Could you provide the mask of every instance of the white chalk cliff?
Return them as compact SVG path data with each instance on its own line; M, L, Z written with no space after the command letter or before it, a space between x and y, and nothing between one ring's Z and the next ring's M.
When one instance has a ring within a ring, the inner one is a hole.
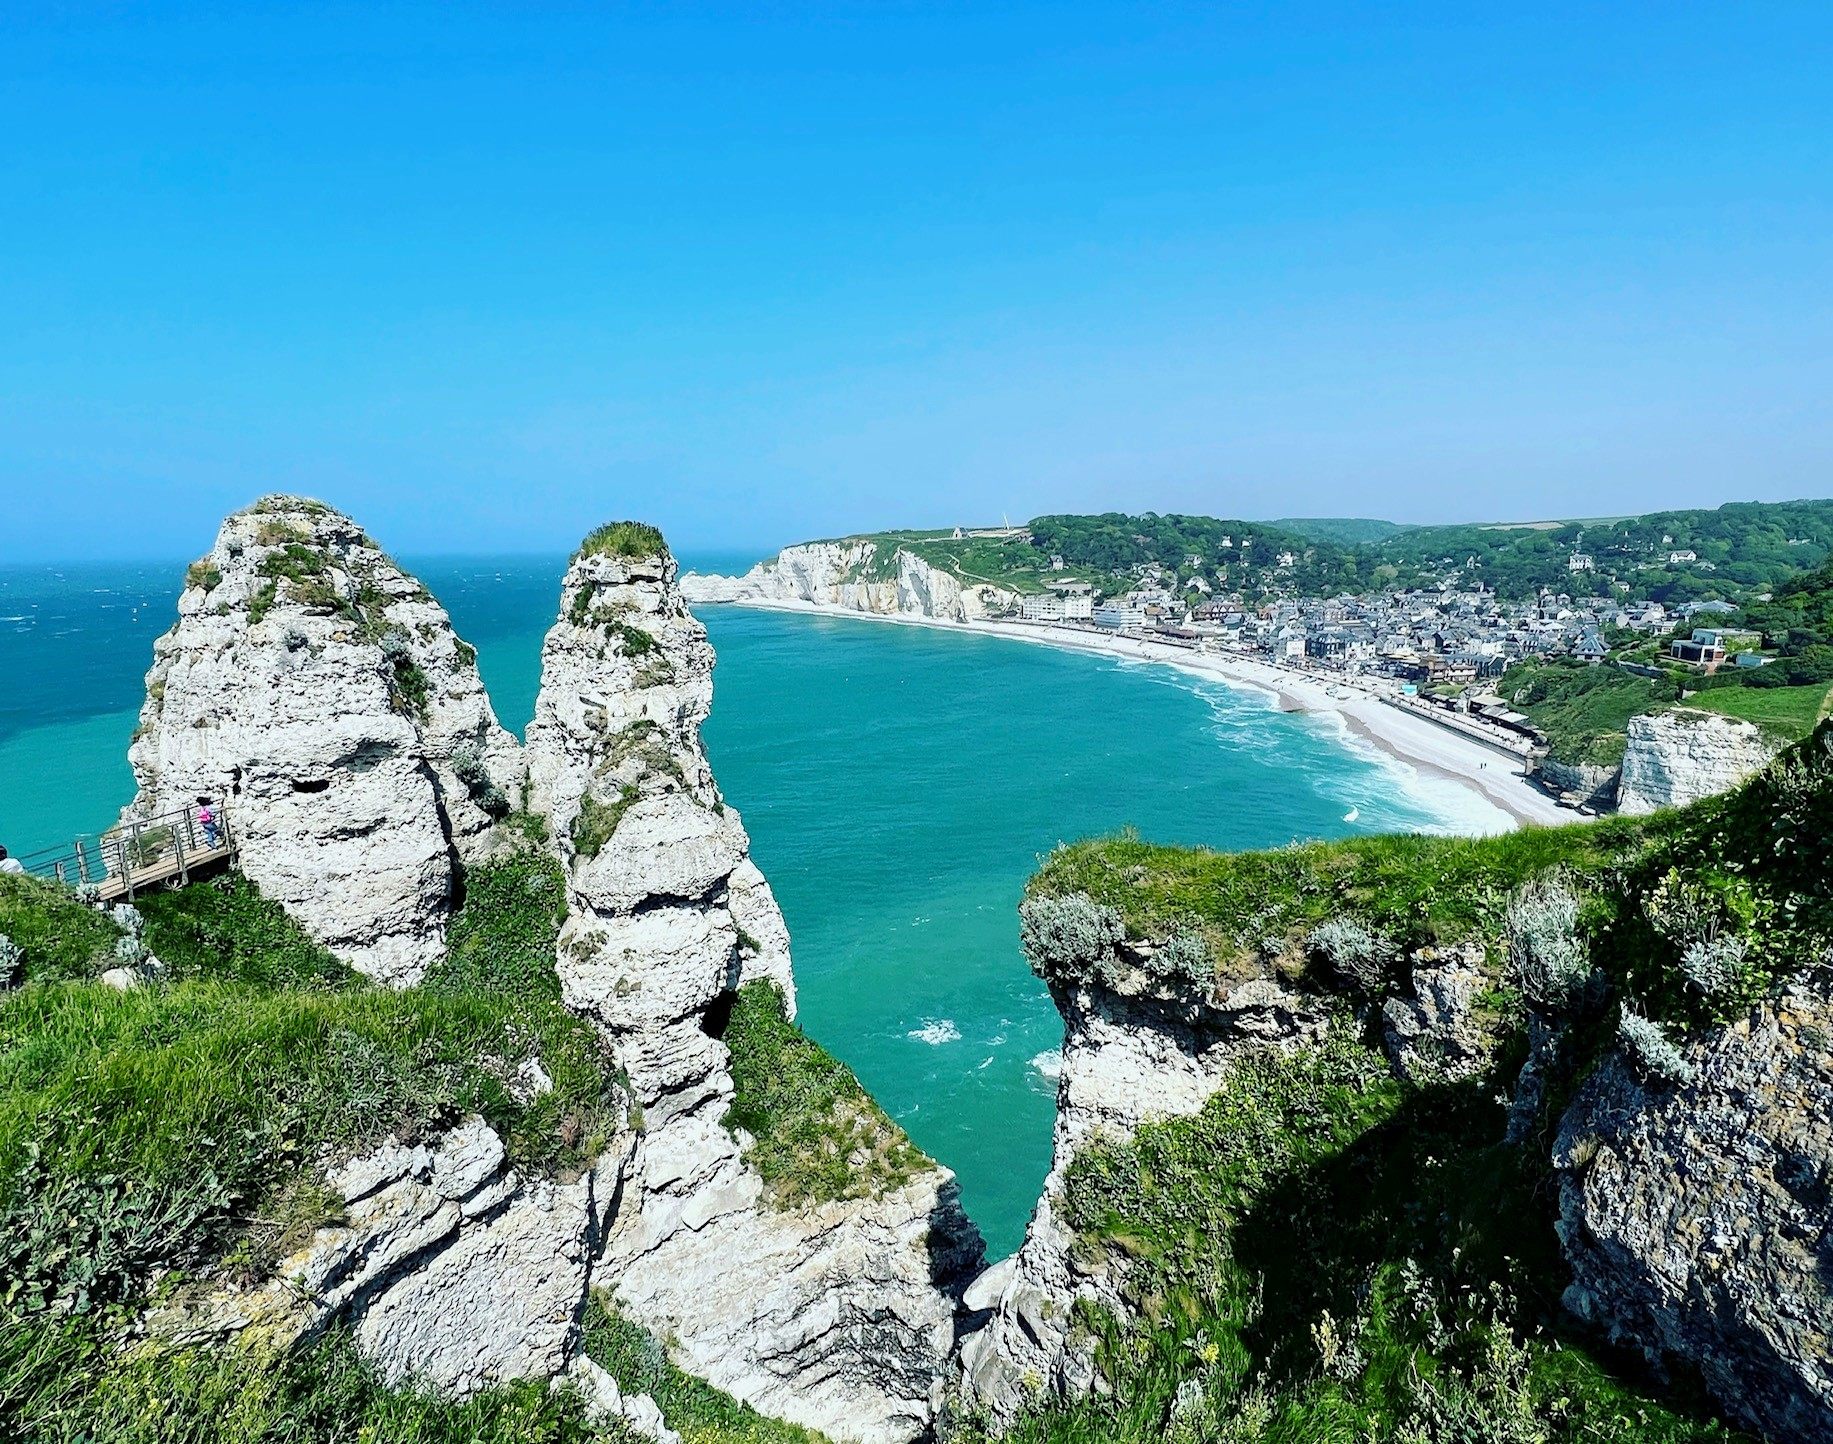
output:
M1752 723L1701 709L1681 707L1665 712L1631 718L1627 728L1627 743L1616 797L1619 812L1640 816L1662 808L1678 806L1727 791L1764 767L1781 750Z
M681 579L681 590L688 602L827 607L883 616L901 615L954 622L971 622L1016 599L1014 593L993 585L963 580L898 546L887 557L883 543L854 539L793 545L737 578L689 573Z
M932 1167L881 1197L792 1208L771 1200L723 1118L734 1092L720 1021L741 983L767 978L793 999L786 931L767 885L750 860L743 826L714 786L698 734L711 702L712 651L677 589L672 558L583 554L564 581L561 618L545 639L542 686L528 744L533 799L549 816L568 882L569 918L557 946L565 1001L596 1022L613 1044L643 1116L643 1131L594 1273L630 1315L669 1340L677 1363L760 1409L850 1441L904 1441L926 1432L940 1409L958 1304L949 1285L978 1261L978 1238L959 1210L951 1174Z
M456 638L444 609L348 518L315 502L276 495L225 521L210 552L189 570L176 625L158 640L140 724L129 754L139 791L127 814L145 819L196 806L202 797L227 805L248 874L320 941L365 974L396 985L414 982L441 956L457 863L479 841L520 770L518 747L496 721L469 648Z
M1018 1254L989 1268L967 1293L969 1307L992 1314L961 1346L960 1383L966 1404L1008 1425L1028 1402L1086 1394L1095 1384L1094 1339L1076 1325L1083 1304L1124 1314L1121 1280L1107 1264L1075 1248L1075 1234L1060 1216L1068 1171L1078 1151L1095 1139L1131 1136L1143 1121L1197 1114L1249 1052L1265 1048L1291 1048L1319 1040L1329 1028L1326 1000L1295 992L1270 979L1249 979L1213 998L1168 990L1135 971L1121 987L1053 982L1050 989L1066 1024L1050 1173Z
M770 1194L726 1117L736 1091L722 1029L742 984L767 983L794 1009L788 931L736 813L721 800L698 735L711 703L712 648L678 592L672 558L583 550L568 570L525 752L497 726L473 662L435 602L348 519L316 503L272 497L226 522L213 553L192 569L176 628L160 641L134 760L141 817L220 795L240 833L243 868L312 933L383 983L411 985L440 957L462 862L508 844L493 823L513 794L546 819L566 878L568 913L554 959L565 1005L597 1026L626 1085L629 1111L604 1151L575 1177L521 1177L483 1119L321 1165L344 1209L263 1282L212 1282L177 1299L152 1322L166 1339L254 1338L285 1347L342 1320L382 1375L461 1395L515 1378L564 1380L594 1411L663 1441L673 1438L651 1399L627 1396L579 1350L589 1292L607 1289L628 1315L666 1340L676 1363L764 1411L861 1444L896 1444L928 1434L943 1407L963 1288L983 1252L948 1171L923 1160L872 1195L812 1204ZM548 1087L539 1058L523 1059L516 1087Z

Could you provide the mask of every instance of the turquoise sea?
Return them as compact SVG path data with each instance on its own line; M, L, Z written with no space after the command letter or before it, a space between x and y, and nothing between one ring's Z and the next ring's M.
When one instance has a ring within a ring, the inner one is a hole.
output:
M850 1065L920 1145L959 1173L966 1202L996 1256L1016 1246L1048 1165L1059 1030L1057 1015L1018 952L1016 908L1027 874L1056 843L1132 825L1153 839L1242 849L1362 831L1483 827L1495 814L1458 787L1418 782L1409 771L1346 743L1332 722L1279 713L1268 698L1162 667L1107 659L1003 639L876 622L716 607L701 609L719 658L707 744L720 785L749 826L757 860L775 887L791 929L804 1026ZM0 840L20 855L105 824L132 792L125 759L154 638L170 624L182 565L0 566ZM553 615L564 559L409 559L472 643L503 723L520 732L533 712L541 638ZM690 556L687 563L721 571L749 565L749 557Z

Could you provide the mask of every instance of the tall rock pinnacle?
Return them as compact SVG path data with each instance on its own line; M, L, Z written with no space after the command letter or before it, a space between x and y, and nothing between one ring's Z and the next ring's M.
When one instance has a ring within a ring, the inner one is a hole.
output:
M210 801L228 808L245 872L324 944L369 976L397 985L415 982L441 954L457 862L476 845L520 777L519 747L498 724L478 675L474 652L454 635L447 613L349 518L315 501L272 495L224 522L212 550L188 572L177 624L156 643L146 702L129 756L139 790L126 815L148 819Z

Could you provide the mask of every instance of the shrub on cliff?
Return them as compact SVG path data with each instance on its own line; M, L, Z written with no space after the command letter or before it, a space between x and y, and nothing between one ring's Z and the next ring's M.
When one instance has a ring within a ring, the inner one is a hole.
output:
M1561 875L1552 874L1525 882L1509 899L1505 924L1510 969L1514 981L1531 1004L1548 1016L1561 1016L1574 1005L1593 972L1580 925L1581 901Z
M1364 994L1377 995L1384 989L1393 966L1401 953L1389 938L1354 916L1344 916L1327 920L1311 930L1306 939L1307 950L1314 957L1324 962L1338 981Z
M1041 895L1027 897L1020 905L1020 944L1034 971L1047 980L1072 982L1090 979L1112 983L1115 975L1115 949L1125 935L1119 911L1094 901L1085 894L1077 893L1061 896Z
M1647 1082L1689 1085L1696 1080L1697 1071L1658 1023L1625 1006L1619 1021L1617 1040L1633 1067Z

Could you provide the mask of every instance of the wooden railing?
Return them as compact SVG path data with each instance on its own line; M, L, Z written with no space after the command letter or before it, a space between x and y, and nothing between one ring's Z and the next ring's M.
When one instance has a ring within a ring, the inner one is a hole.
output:
M234 859L235 839L228 809L211 805L208 822L202 819L203 807L192 807L145 819L132 819L96 835L76 838L70 845L43 850L18 859L27 872L74 888L95 886L103 902L133 897L138 890L169 881L187 882L193 873Z

